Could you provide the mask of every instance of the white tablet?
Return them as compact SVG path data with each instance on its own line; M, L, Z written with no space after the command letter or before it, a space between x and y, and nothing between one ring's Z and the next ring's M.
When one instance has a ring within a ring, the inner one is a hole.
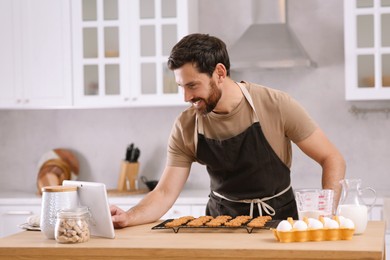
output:
M78 187L77 191L80 205L88 207L91 213L90 230L92 236L96 236L110 238L115 238L115 233L111 217L105 184L102 183L64 180L62 184L65 186L76 186Z

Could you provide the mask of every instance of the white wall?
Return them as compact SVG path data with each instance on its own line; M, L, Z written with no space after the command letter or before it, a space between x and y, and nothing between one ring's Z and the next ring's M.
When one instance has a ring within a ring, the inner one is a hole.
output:
M80 179L103 182L111 189L116 186L120 168L120 163L124 156L126 147L132 141L141 148L141 174L151 179L158 178L165 164L165 159L167 139L174 119L183 108L177 107L156 109L148 108L73 110L40 110L32 111L0 110L0 189L5 190L25 190L35 192L37 171L36 166L42 154L51 149L61 147L73 150L79 158L81 165ZM347 177L362 178L365 185L369 185L379 190L389 190L390 176L390 152L388 148L390 141L390 119L384 114L368 114L363 117L357 117L348 111L352 105L365 108L390 107L390 101L346 102L344 96L343 17L343 0L289 0L288 5L289 22L303 45L318 67L314 69L282 70L233 74L235 80L247 80L283 90L289 93L303 105L345 156L347 163ZM223 0L200 0L200 31L223 38L228 45L232 44L248 26L250 19L244 15L248 11L249 1ZM320 187L320 168L294 147L294 159L292 169L293 184L297 187ZM194 165L192 173L187 184L187 188L205 188L209 186L207 172L200 165ZM239 1L240 7L234 6Z

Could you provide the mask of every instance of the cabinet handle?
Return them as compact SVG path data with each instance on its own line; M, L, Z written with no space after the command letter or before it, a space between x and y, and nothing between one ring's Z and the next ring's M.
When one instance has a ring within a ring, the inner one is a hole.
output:
M25 103L29 103L29 99L27 99L23 102Z
M3 214L7 215L33 215L33 212L31 211L18 211L14 210L16 211L8 211Z

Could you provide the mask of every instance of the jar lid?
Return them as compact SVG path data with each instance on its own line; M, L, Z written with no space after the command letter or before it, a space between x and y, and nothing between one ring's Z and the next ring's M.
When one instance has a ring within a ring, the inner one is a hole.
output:
M59 211L58 210L57 217L66 217L64 218L79 217L85 215L89 215L89 211L88 207L84 206L80 206L80 207L73 208L63 209Z
M61 186L57 185L59 186L48 186L42 187L42 192L62 192L77 191L77 186Z

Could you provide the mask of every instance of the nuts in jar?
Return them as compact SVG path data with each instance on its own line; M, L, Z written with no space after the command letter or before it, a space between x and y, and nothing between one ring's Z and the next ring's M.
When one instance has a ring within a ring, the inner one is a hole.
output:
M90 238L89 221L90 215L87 207L81 207L77 208L71 209L66 209L62 210L57 213L57 218L55 228L55 238L57 242L62 243L79 243L88 241Z

